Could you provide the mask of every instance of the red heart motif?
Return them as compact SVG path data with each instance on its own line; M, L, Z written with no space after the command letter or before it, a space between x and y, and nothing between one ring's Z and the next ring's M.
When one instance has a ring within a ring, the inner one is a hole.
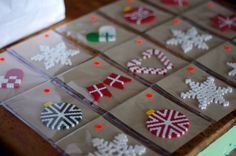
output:
M7 89L13 88L15 89L20 88L24 75L23 71L19 69L11 69L4 75L6 76L0 76L0 88L6 88L4 89L8 88Z

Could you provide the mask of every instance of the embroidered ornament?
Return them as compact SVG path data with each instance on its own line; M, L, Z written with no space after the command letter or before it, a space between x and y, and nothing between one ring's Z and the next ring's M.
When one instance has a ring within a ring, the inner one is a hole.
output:
M50 103L46 103L46 107L41 113L41 120L44 125L49 128L53 130L60 130L69 129L73 127L74 127L81 122L82 118L82 113L80 108L79 108L75 105L68 103L58 102L60 103L53 103L55 104L48 102Z
M131 82L132 81L131 79L124 76L119 75L114 73L110 74L103 82L103 83L108 85L112 87L114 87L120 89L124 89L124 84L127 83Z
M95 99L93 100L97 101L101 98L100 97L106 96L109 97L113 96L112 95L105 85L102 83L98 83L100 84L97 84L90 86L87 87L87 90L91 96Z
M139 7L134 7L136 8L132 8L125 10L124 17L127 21L133 24L137 24L137 25L150 23L154 21L156 19L156 15L155 15L154 11L151 10L147 8Z
M0 76L0 88L9 89L15 89L20 88L24 75L23 71L19 69L12 69L8 71L7 72L5 75L6 76Z
M92 140L93 146L98 150L93 153L90 153L86 156L140 156L146 153L146 148L143 146L137 145L133 146L127 145L128 141L128 137L124 134L122 133L116 136L115 136L114 140L110 142L103 139L97 138L95 138Z
M221 104L225 107L229 106L229 102L225 100L223 96L228 93L232 93L233 89L230 87L225 88L219 87L216 86L214 82L216 80L212 77L208 77L207 80L201 83L192 81L191 79L186 79L185 81L186 85L187 83L190 87L192 89L185 93L182 92L181 94L181 98L186 99L186 98L197 99L199 103L199 108L203 110L204 109L206 109L207 105L212 104L210 103Z
M236 31L236 14L230 15L231 16L227 16L220 14L217 15L212 18L211 17L212 26L216 28L222 30L220 31L225 32L229 30L233 30Z
M189 5L189 0L161 0L162 3L167 5L180 7L184 7Z
M148 49L142 53L142 58L140 58L134 59L128 62L127 65L128 68L131 72L135 73L148 74L161 75L165 74L175 66L171 63L171 62L166 56L164 53L157 49ZM160 62L160 63L164 65L164 67L163 68L147 67L142 66L142 61L149 59L155 55Z
M68 58L71 57L72 57L80 53L80 51L76 50L67 50L66 45L62 42L60 43L59 43L54 47L44 46L40 46L40 51L41 53L36 55L32 57L31 56L31 60L36 61L43 62L47 70L57 65L57 64L66 65L70 65L71 67L72 63L70 59Z
M153 111L155 110L150 110L146 113L149 115L147 120L146 121L146 125L149 131L154 135L161 138L167 138L169 139L178 138L186 134L188 131L190 127L190 123L187 117L183 114L182 113L175 110L163 109L164 110Z
M186 53L187 53L193 49L193 47L204 50L208 50L209 48L207 44L206 45L206 41L208 41L213 38L212 37L212 36L208 34L199 34L196 28L194 27L191 28L186 31L188 32L184 32L181 30L171 30L172 33L174 37L168 40L167 40L166 44L169 45L178 46L176 45L181 45L181 47L185 54Z
M99 32L93 32L89 33L86 35L86 39L91 42L115 42L116 40L116 29L112 26L103 26L99 28Z
M227 74L230 76L235 76L236 74L236 63L227 62L229 63L226 64L234 69Z

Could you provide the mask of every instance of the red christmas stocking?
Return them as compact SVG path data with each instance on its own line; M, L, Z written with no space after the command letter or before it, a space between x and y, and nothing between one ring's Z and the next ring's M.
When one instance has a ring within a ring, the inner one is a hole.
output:
M132 81L131 79L117 74L113 73L109 75L103 82L108 85L119 89L124 89L124 84Z
M90 86L87 87L87 91L92 95L95 101L98 101L100 98L101 97L105 96L109 97L113 96L112 95L110 92L103 83L98 83L100 84L97 84Z

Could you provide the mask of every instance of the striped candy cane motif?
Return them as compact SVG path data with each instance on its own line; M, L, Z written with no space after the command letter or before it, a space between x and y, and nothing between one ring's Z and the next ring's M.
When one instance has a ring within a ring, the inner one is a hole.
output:
M142 53L142 58L134 59L128 62L127 65L127 66L130 71L134 73L149 74L163 75L167 73L169 69L170 71L174 66L171 62L166 56L164 53L157 49L149 49ZM158 57L157 58L164 66L163 68L147 67L142 66L142 61L149 59L154 56Z
M164 110L153 111L155 112L151 113L146 121L146 125L149 131L156 136L163 138L169 138L167 139L177 138L182 136L186 134L189 129L190 125L190 123L187 117L183 114L182 113L175 110L174 110L162 109Z

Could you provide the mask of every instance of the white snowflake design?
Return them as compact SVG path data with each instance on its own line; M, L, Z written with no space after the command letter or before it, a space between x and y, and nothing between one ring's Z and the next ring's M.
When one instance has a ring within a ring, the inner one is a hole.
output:
M41 53L36 55L32 57L31 56L31 60L36 61L43 61L46 69L48 70L49 69L53 67L57 64L66 65L70 65L71 67L72 63L70 59L69 60L70 55L71 57L76 55L80 53L80 51L78 50L68 50L63 42L59 42L55 47L43 46L41 45L39 48Z
M175 45L173 46L181 45L181 47L185 54L186 53L187 53L193 49L193 47L204 50L208 50L209 48L207 44L206 45L206 41L210 41L208 40L212 39L212 35L206 34L199 34L199 33L195 27L194 27L187 29L187 32L183 32L182 30L174 30L172 29L171 31L174 37L168 40L167 40L166 44L169 45Z
M225 107L229 106L229 102L225 100L223 96L228 93L232 93L233 89L230 87L225 88L219 87L216 86L214 82L216 80L212 77L208 77L207 80L201 83L192 81L191 79L186 79L185 83L188 84L191 88L191 90L185 93L182 92L181 94L181 98L185 99L188 98L197 99L199 103L199 108L203 110L204 109L206 109L207 105L212 104L210 103L221 104Z
M234 69L232 70L227 74L230 76L235 76L236 74L236 63L227 62L229 63L226 64Z
M92 140L93 145L97 150L97 151L93 153L89 153L87 156L138 156L142 155L146 152L146 148L143 146L136 145L134 146L128 146L127 143L128 143L128 139L126 135L122 133L116 136L115 136L114 140L110 142L103 140L105 139L96 138Z

